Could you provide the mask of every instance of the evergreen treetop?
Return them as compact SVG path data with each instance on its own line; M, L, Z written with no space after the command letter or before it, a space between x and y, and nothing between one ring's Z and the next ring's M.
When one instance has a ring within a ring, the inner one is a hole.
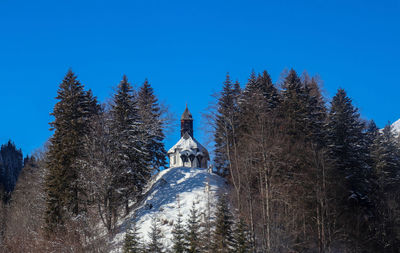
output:
M238 100L240 91L240 87L238 83L233 84L229 75L227 73L225 82L223 83L223 87L218 100L218 108L216 113L215 122L215 134L214 132L215 148L216 154L214 160L216 167L218 171L221 175L229 175L228 166L228 154L233 145L233 137L235 129L239 124L237 115L238 109Z
M79 176L80 170L77 165L79 157L83 155L83 137L89 132L89 128L91 117L98 113L98 108L96 99L90 91L86 92L83 85L78 81L76 76L70 69L65 76L58 89L57 102L51 114L55 120L49 124L54 133L50 140L47 166L49 171L46 180L47 205L46 216L46 222L49 230L51 230L56 226L62 224L66 218L68 211L74 215L78 215L81 209L80 207L81 195L84 195L79 184Z
M196 253L200 252L200 243L199 239L200 231L200 220L197 208L195 202L192 203L192 208L190 209L190 213L189 217L187 221L186 232L187 252L192 253Z
M215 228L214 234L213 243L214 252L231 252L231 248L233 244L233 234L232 230L233 222L233 218L231 212L230 212L228 203L227 196L221 194L218 198L217 209L216 213Z
M153 171L157 170L161 167L165 167L166 163L166 152L163 141L165 137L163 132L164 122L162 118L160 105L158 104L158 100L155 95L153 89L147 79L146 79L142 86L140 87L137 98L140 117L146 134L145 141L146 148L151 155L149 162L151 167Z
M146 135L143 128L139 112L137 99L134 95L133 88L124 74L122 81L118 85L116 94L114 95L110 112L111 128L111 132L113 140L113 156L115 168L114 187L116 192L121 195L120 201L127 203L129 198L140 194L151 173L148 167L148 163L150 155L145 145Z
M140 240L139 233L137 229L136 224L135 222L134 222L130 224L126 231L124 242L123 251L125 253L142 253L143 251L142 244L141 246Z
M157 253L163 253L164 252L164 248L162 243L161 241L163 237L163 234L159 224L156 219L155 217L152 218L151 229L149 235L150 241L147 248L148 252Z
M178 216L176 220L175 221L174 227L172 231L173 238L172 240L173 246L172 248L174 253L181 253L186 252L185 232L183 225L182 216L180 209L179 195L178 198Z

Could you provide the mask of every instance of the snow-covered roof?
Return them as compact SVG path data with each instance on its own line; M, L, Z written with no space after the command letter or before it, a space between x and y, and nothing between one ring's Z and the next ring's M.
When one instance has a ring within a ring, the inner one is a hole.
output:
M190 155L190 154L197 155L202 155L208 157L209 157L208 151L194 138L193 138L186 132L181 138L168 152L168 154L176 153L174 152L178 149L180 153Z

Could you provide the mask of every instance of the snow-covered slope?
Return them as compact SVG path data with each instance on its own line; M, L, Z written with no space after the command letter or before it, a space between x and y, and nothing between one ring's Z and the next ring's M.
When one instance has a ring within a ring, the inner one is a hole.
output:
M136 223L139 229L140 235L144 241L148 241L148 234L150 230L152 217L158 220L165 237L164 242L165 246L170 246L172 237L171 232L174 222L178 215L178 198L180 205L180 211L185 222L194 201L198 210L202 211L206 210L207 202L209 198L213 205L215 204L215 196L217 192L224 184L224 180L216 174L211 173L206 169L196 168L178 167L176 168L171 168L161 171L149 184L144 199L137 205L135 210L130 213L132 214L120 222L119 231L113 239L113 252L121 252L126 230L132 220L134 215L136 216Z
M392 124L392 128L393 132L397 133L395 134L400 134L400 119L398 120Z

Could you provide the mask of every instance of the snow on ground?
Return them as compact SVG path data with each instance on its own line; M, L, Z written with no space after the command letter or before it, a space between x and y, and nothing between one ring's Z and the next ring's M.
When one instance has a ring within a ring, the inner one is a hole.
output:
M141 237L144 241L148 241L148 235L150 231L152 218L155 218L159 223L165 238L163 244L167 247L171 246L173 223L177 218L179 209L183 216L182 218L185 224L194 201L197 208L200 212L206 211L207 201L210 198L211 205L215 206L215 196L220 188L224 186L224 180L216 174L208 172L208 169L197 168L177 167L167 169L162 171L149 183L145 197L135 210L126 218L121 221L119 225L119 231L114 238L112 242L113 246L113 252L120 252L123 245L126 229L132 220L134 215L136 216L136 223ZM178 209L178 201L181 205Z
M392 124L392 128L393 132L397 133L395 134L400 134L400 119L398 120Z

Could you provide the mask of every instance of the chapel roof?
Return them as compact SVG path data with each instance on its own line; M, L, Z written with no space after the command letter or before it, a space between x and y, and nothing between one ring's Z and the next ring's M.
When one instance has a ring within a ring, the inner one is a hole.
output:
M205 147L200 144L197 140L193 138L187 133L185 133L181 138L168 152L168 154L173 153L175 153L175 150L179 149L179 153L184 154L190 155L191 154L196 155L201 154L204 156L209 157L208 151L207 151Z

